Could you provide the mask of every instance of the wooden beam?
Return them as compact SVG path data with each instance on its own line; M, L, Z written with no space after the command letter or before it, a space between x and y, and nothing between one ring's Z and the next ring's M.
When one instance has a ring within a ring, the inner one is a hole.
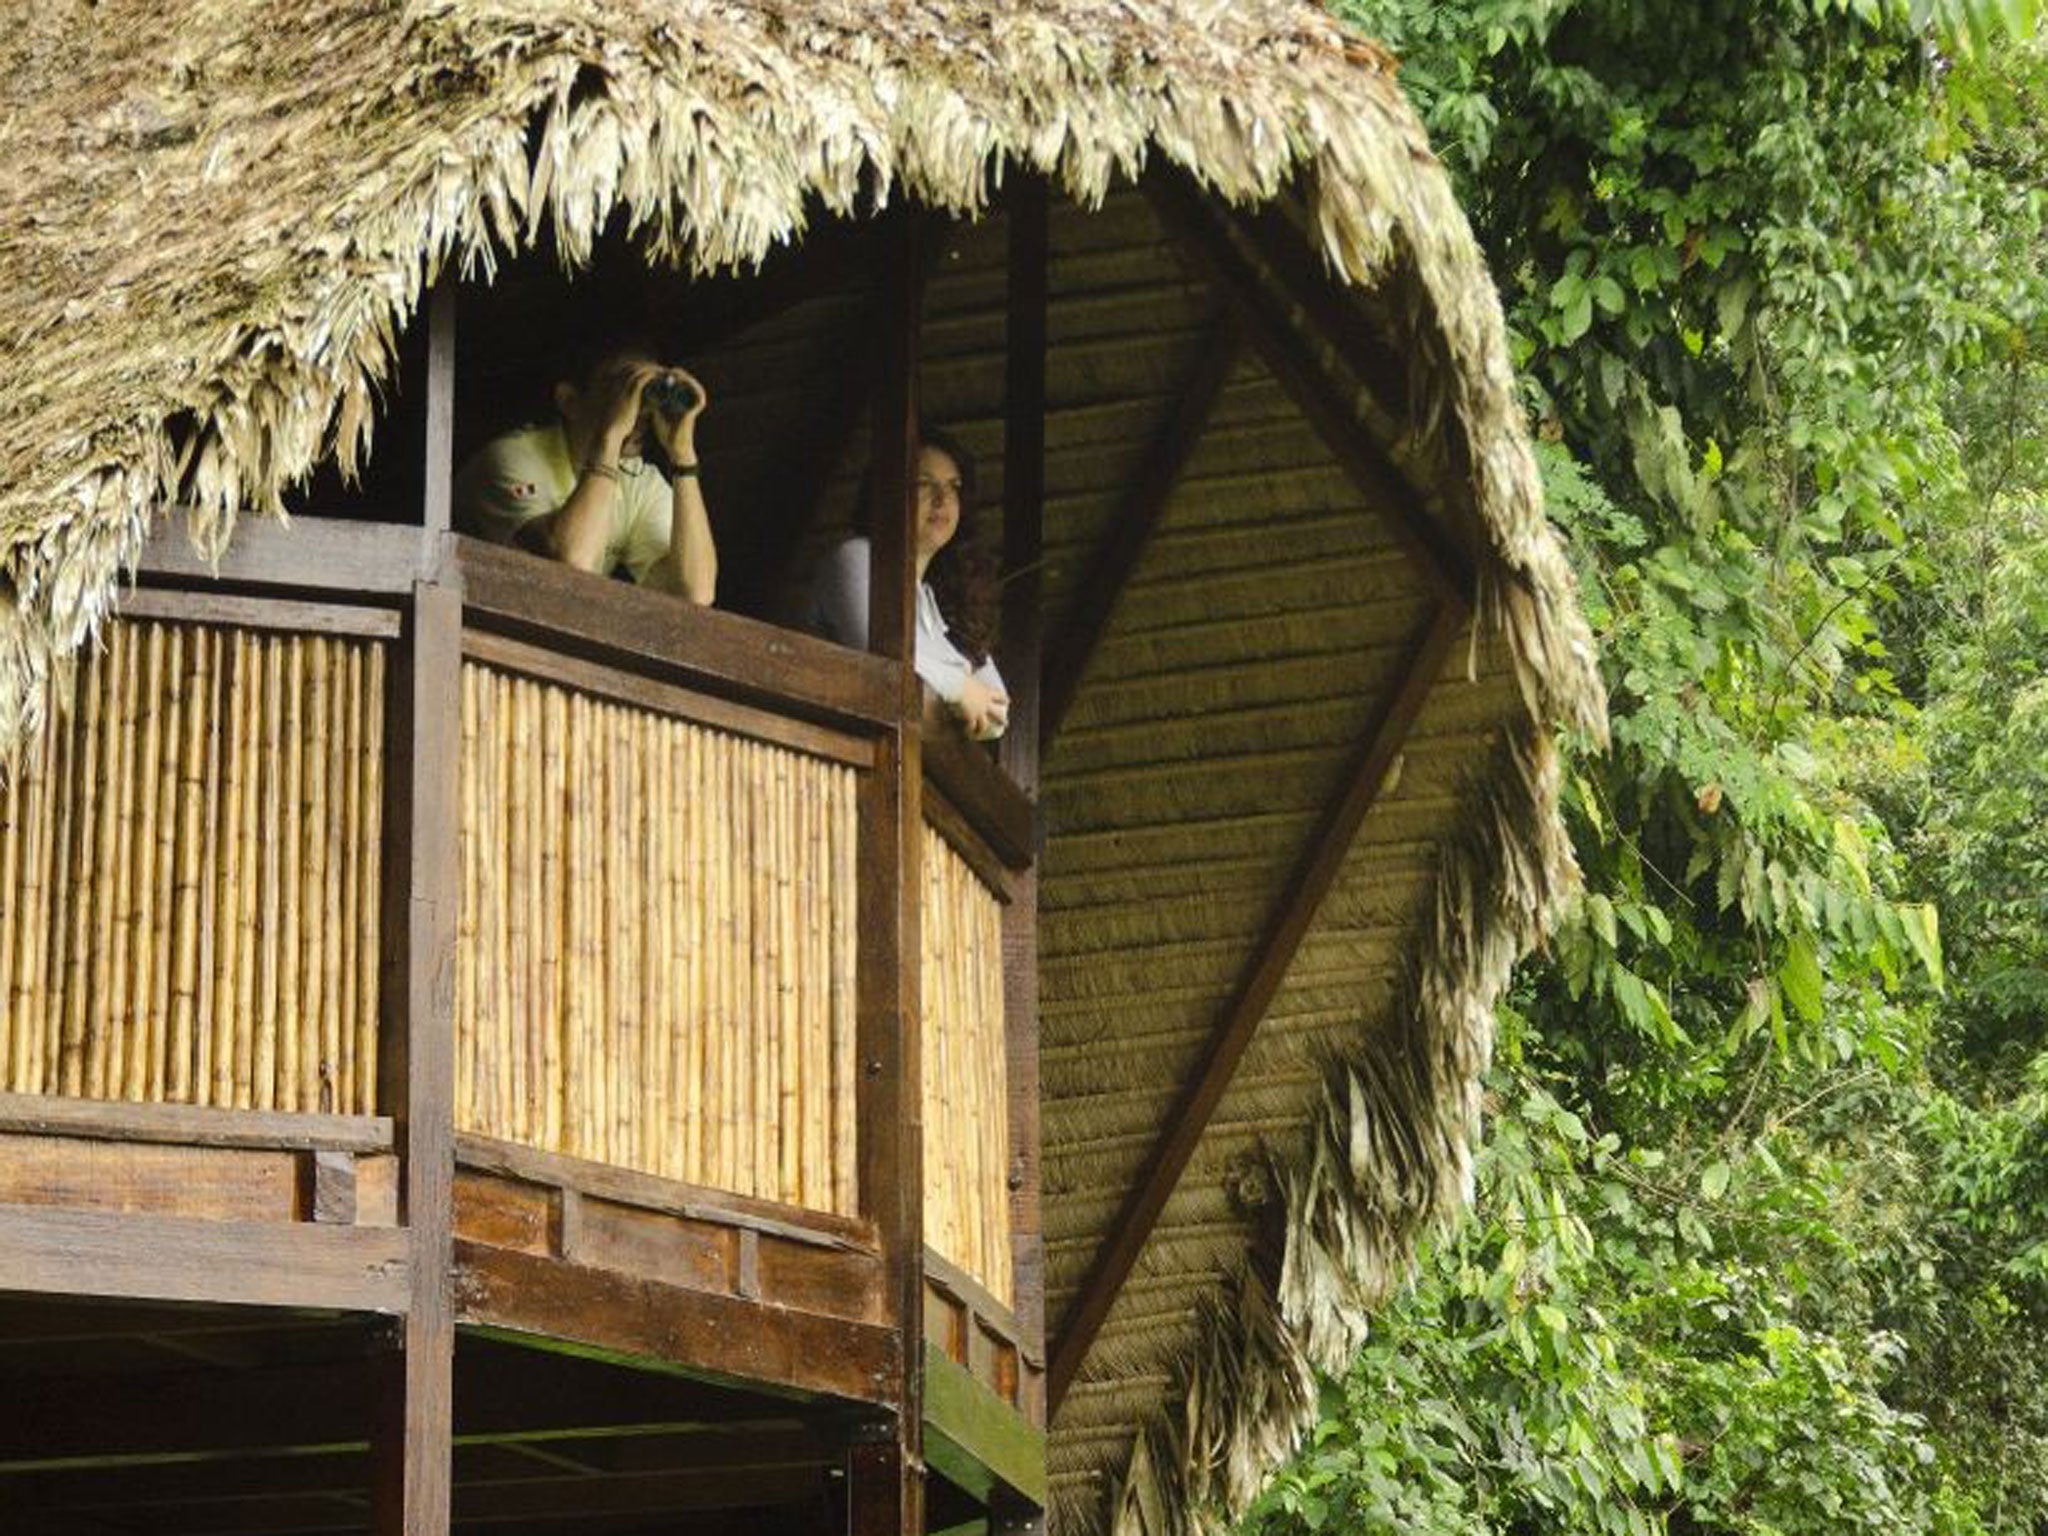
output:
M0 1207L0 1291L169 1301L343 1309L394 1314L408 1305L408 1244L397 1230L236 1221L24 1207Z
M928 1343L924 1346L926 1392L925 1413L927 1457L931 1465L984 1504L991 1501L1002 1489L1042 1506L1046 1495L1045 1439L1043 1433L960 1365Z
M1250 340L1315 432L1370 503L1385 515L1397 541L1439 593L1467 604L1476 590L1473 557L1425 506L1415 488L1358 417L1353 402L1342 397L1287 315L1287 300L1274 291L1269 275L1249 258L1190 182L1174 174L1148 177L1144 190L1162 221L1200 261L1232 305Z
M386 1152L393 1148L393 1123L388 1117L297 1113L180 1105L61 1099L38 1094L0 1093L0 1132L85 1137L113 1141L149 1142L192 1146Z
M894 1339L885 1327L728 1296L465 1241L455 1243L459 1321L516 1334L540 1349L557 1348L623 1364L766 1390L827 1395L855 1402L889 1402L902 1371Z
M1319 908L1338 876L1358 830L1377 797L1466 620L1468 611L1458 602L1445 601L1436 606L1409 642L1395 688L1373 715L1335 793L1310 832L1217 1021L1200 1064L1182 1090L1061 1324L1048 1369L1049 1412L1056 1412L1233 1077Z
M1039 728L1040 752L1048 751L1074 699L1086 667L1107 628L1120 595L1135 570L1199 440L1240 352L1239 328L1228 306L1209 320L1194 361L1161 428L1151 440L1136 475L1089 562L1083 582L1070 603L1051 654L1046 658Z
M884 1316L900 1348L886 1398L895 1415L885 1440L858 1448L848 1480L894 1482L893 1492L873 1491L853 1500L863 1519L879 1520L892 1511L896 1526L863 1526L861 1536L923 1536L922 1466L923 1168L921 1053L922 690L914 669L917 578L914 560L917 512L914 490L925 243L919 218L906 212L895 219L883 285L887 315L876 415L876 501L871 538L869 650L894 666L895 720L874 768L859 785L859 929L857 962L858 1170L860 1210L876 1223L884 1261Z
M251 516L239 520L230 545L217 563L206 560L192 548L179 507L160 509L139 563L139 578L145 586L173 582L183 585L251 584L333 595L403 597L438 559L439 543L416 526L305 517L288 522Z
M1043 688L1043 548L1050 189L1043 178L1031 175L1014 184L1008 207L1006 342L1003 674L1011 695L1009 723L1001 747L1002 765L1030 808L1028 866L1014 875L1002 917L1003 1010L1010 1163L1008 1170L1013 1317L1020 1354L1037 1366L1044 1358L1044 1273L1040 1184L1040 1037L1038 975L1037 855L1043 843L1039 809ZM1039 1373L1020 1365L1020 1406L1027 1422L1043 1427L1042 1396L1025 1388ZM1042 1504L1043 1444L1039 1447Z
M517 550L457 535L455 545L465 603L471 618L564 653L579 655L801 718L860 727L892 726L897 716L894 673L885 665L817 638L726 612L679 602L674 596L599 577Z
M452 1297L454 986L459 896L458 799L462 599L445 563L442 579L418 583L413 590L408 632L387 712L392 731L385 868L385 961L378 1101L393 1111L402 1161L401 1213L410 1242L411 1284L408 1309L388 1341L376 1414L373 1529L381 1536L443 1536L450 1510L454 1314ZM432 427L452 416L452 317L433 329L429 360L427 521L445 520L449 465L449 435Z

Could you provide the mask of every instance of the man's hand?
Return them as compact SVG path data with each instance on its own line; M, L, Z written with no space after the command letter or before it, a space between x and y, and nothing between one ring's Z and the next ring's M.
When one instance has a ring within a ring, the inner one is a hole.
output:
M680 380L689 386L693 403L679 413L672 416L666 408L649 401L647 407L651 430L672 464L680 466L695 464L694 428L698 417L708 403L708 393L696 377L680 367L665 366L654 369L647 383L658 377Z

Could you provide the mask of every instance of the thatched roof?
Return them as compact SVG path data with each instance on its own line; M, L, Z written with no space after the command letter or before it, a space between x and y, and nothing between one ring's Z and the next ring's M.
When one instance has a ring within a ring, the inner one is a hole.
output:
M1430 699L1228 1098L1053 1429L1054 1490L1063 1528L1174 1533L1240 1501L1294 1441L1314 1403L1308 1364L1340 1362L1422 1232L1464 1200L1494 1000L1573 877L1557 814L1556 728L1602 729L1593 654L1539 497L1485 268L1385 57L1309 5L1273 0L603 0L426 0L374 5L54 0L15 8L0 53L12 90L0 142L11 175L0 189L0 743L19 735L42 678L102 621L159 505L182 501L201 544L216 546L318 460L361 448L397 333L450 262L481 273L547 235L573 262L622 208L649 254L702 273L744 267L803 235L807 219L906 198L977 217L1019 164L1047 173L1081 211L1161 162L1241 206L1292 196L1300 223L1408 367L1409 405L1390 446L1476 546L1478 621ZM1419 595L1383 562L1385 535L1363 499L1256 363L1242 365L1047 765L1043 959L1049 1313L1058 1320L1359 723L1395 683L1386 637L1414 621ZM1049 613L1115 502L1113 471L1149 426L1146 368L1179 369L1187 330L1158 307L1207 308L1136 195L1093 221L1063 213L1073 269L1054 292L1099 299L1086 328L1054 335L1053 388L1074 410L1050 431Z

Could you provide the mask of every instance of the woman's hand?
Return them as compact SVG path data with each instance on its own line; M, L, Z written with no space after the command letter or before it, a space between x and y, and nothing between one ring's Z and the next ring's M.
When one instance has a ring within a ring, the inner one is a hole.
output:
M988 740L1000 735L1007 725L1008 696L971 675L964 682L961 697L956 707L970 736L977 740Z

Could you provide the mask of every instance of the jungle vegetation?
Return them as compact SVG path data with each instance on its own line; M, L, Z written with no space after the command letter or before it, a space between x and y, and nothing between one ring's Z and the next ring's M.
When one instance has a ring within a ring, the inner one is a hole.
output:
M1325 1386L1321 1426L1245 1522L1248 1532L1700 1534L2048 1533L2048 39L2027 0L1340 0L1342 14L1396 49L1500 283L1554 517L1569 536L1611 685L1612 750L1576 750L1568 804L1586 889L1549 950L1525 966L1501 1019L1476 1211L1437 1241L1347 1374Z

